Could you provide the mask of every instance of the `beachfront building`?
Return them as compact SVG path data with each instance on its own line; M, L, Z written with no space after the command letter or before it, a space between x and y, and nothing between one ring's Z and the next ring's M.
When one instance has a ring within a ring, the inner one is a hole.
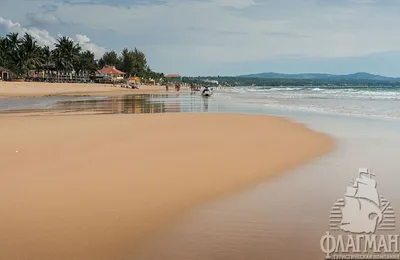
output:
M42 63L44 64L40 64L36 70L32 70L31 72L31 76L34 81L39 81L58 82L63 81L61 75L56 69L55 63ZM65 80L69 79L68 78L67 76Z
M182 80L182 76L179 75L181 74L167 74L165 77L165 79L169 82L181 82Z
M124 75L127 74L115 68L115 66L105 66L105 67L97 72L97 76L103 76L112 80L112 81L116 81L124 79Z
M9 70L5 68L1 67L0 68L0 81L8 81L12 79L12 72Z
M36 69L31 71L29 79L34 81L49 82L73 82L86 83L91 81L93 74L88 71L81 71L78 73L74 71L70 72L66 72L58 71L57 70L55 63L45 63L39 65Z

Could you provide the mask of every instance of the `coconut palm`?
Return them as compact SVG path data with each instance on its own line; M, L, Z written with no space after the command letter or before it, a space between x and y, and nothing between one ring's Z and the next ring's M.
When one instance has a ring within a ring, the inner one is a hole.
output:
M8 33L6 37L6 42L7 48L10 53L16 52L18 49L21 42L20 38L18 33Z
M19 46L20 48L20 43L19 34L17 33L8 33L5 38L4 37L1 44L4 51L1 56L2 56L4 66L12 70L16 70L16 64L13 62L18 54Z
M13 56L12 60L16 67L16 70L19 76L23 76L24 75L29 76L29 72L36 69L42 62L41 54L41 50L36 41L31 35L26 33L20 41L19 47Z
M50 50L49 46L43 46L45 47L41 47L40 49L42 60L42 65L49 66L52 62L52 52Z
M73 40L65 36L59 38L55 44L55 49L53 52L53 59L54 59L57 70L69 73L73 71L74 69L74 65L79 57L80 51L81 51L81 47L77 44L74 43Z

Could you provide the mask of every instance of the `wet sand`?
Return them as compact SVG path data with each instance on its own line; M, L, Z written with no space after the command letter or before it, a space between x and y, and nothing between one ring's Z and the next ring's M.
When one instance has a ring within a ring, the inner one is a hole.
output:
M1 161L0 204L2 208L0 227L0 259L131 259L136 249L145 242L148 237L190 207L252 186L288 171L331 151L335 142L325 135L314 132L302 125L293 123L282 118L252 115L211 114L139 114L135 115L91 115L18 117L14 116L0 117L0 155Z
M398 157L398 151L400 144L400 120L383 120L310 113L271 111L266 109L257 111L288 117L320 132L328 134L336 139L337 146L334 152L315 160L311 163L292 170L269 181L263 182L254 187L194 208L181 215L174 224L170 225L136 253L132 259L139 260L241 260L245 259L258 260L292 260L320 260L326 258L320 247L321 238L329 229L329 216L335 201L344 197L351 180L356 177L360 167L370 167L377 181L379 193L389 200L396 213L396 234L400 234L399 216L400 200L398 185L400 181Z
M105 96L127 94L144 94L157 93L165 90L165 87L159 86L142 86L138 89L131 89L121 88L119 83L114 86L111 84L95 84L87 83L89 84L75 83L53 83L31 82L4 82L0 81L0 98L33 97L56 96Z

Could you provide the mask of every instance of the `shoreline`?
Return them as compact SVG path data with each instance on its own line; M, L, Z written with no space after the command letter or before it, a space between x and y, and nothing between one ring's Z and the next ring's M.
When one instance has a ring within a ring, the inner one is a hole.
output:
M165 90L165 86L160 86L144 85L137 89L131 89L121 88L119 84L115 85L109 84L83 83L55 83L33 82L4 82L0 81L0 99L21 98L47 97L58 96L86 97L99 96L110 96L130 94L157 94L161 93L165 94L172 93L180 93L173 90L166 92Z
M313 131L304 126L279 117L252 115L218 114L178 114L92 115L23 117L15 116L0 117L2 128L0 155L5 162L2 166L2 186L0 199L5 212L2 217L0 242L7 249L0 252L0 258L37 259L70 259L74 256L83 259L115 259L139 245L145 238L190 207L233 193L274 177L308 162L333 150L335 143L330 137Z

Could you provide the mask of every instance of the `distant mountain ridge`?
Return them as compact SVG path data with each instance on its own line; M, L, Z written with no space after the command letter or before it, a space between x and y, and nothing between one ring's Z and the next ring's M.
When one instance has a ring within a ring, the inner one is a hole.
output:
M341 75L330 74L318 73L312 73L292 74L288 74L268 72L269 73L263 73L243 75L237 76L244 78L251 78L274 79L307 79L324 80L322 79L331 80L362 80L383 81L398 81L400 78L381 76L363 72L353 73L355 74Z

